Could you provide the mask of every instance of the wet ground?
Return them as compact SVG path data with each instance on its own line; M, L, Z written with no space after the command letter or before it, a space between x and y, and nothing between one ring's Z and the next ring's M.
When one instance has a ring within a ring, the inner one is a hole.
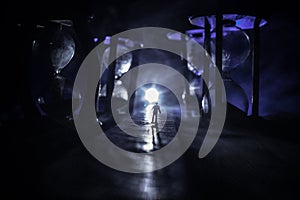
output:
M234 111L232 116L227 117L224 129L214 149L203 159L198 159L198 152L208 125L209 119L202 117L197 136L187 151L175 162L164 168L153 172L136 174L117 171L101 163L90 154L81 142L75 129L72 120L44 117L28 121L19 120L17 121L1 122L1 133L5 135L5 140L2 140L5 154L4 189L11 198L48 199L210 199L214 198L239 199L299 199L300 161L300 138L296 128L298 122L277 120L254 119ZM157 125L150 123L146 115L138 114L132 117L135 123L141 125L141 137L137 139L121 133L120 129L112 123L105 127L105 133L114 143L124 149L134 152L145 153L157 150L168 144L175 135L178 124L178 119L175 114L159 120ZM155 163L147 162L139 165L150 165Z

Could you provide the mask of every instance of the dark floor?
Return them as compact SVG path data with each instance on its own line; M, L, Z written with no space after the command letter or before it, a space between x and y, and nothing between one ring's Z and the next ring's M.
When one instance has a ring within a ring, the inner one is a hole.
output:
M230 199L300 199L300 193L300 141L299 132L296 128L298 121L255 119L234 111L232 116L228 116L224 129L219 140L213 150L203 159L198 159L198 153L209 119L202 118L198 135L191 146L182 157L170 165L160 170L150 173L134 174L117 171L102 164L89 154L81 142L71 120L63 119L45 117L27 121L7 121L1 123L1 133L6 137L3 141L6 161L1 163L6 167L4 172L5 190L12 199L130 199L211 199L216 197ZM160 132L160 137L150 141L134 141L128 137L118 135L118 127L109 127L106 134L124 148L144 152L155 149L167 144L174 135L176 124L175 118L170 117ZM136 123L151 127L142 116L135 116ZM148 149L143 148L148 145Z

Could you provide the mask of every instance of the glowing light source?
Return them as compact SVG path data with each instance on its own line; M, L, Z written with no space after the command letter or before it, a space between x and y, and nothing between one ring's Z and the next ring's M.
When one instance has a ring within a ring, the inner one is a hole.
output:
M93 40L94 43L96 43L100 40L99 39L98 37L94 37Z
M154 88L150 88L146 90L145 93L145 99L150 103L157 102L159 98L159 92Z

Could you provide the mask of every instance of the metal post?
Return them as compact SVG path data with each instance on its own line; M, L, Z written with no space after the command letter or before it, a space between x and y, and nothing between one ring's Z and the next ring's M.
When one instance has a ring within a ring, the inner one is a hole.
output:
M205 18L204 35L204 49L206 50L205 54L207 53L210 57L211 55L211 26L206 16ZM210 105L213 106L211 105L211 101L208 88L209 86L209 82L207 82L204 84L203 78L206 80L209 80L210 70L209 71L210 66L209 66L210 64L207 59L204 59L205 62L208 62L204 64L209 67L205 68L209 70L204 70L203 76L202 80L201 78L202 84L202 91L201 102L206 94L207 98L208 96L209 101L209 105ZM201 105L201 114L204 115L203 109ZM209 114L211 110L210 106L209 106L209 110L208 112ZM206 56L208 55L203 55Z
M106 109L110 114L111 110L111 105L108 103L112 97L113 92L114 88L115 78L115 70L117 51L117 46L118 42L116 38L115 40L115 37L111 37L110 44L110 49L109 60L113 60L113 61L109 67L108 70L107 83L106 100L107 98L106 104L107 102L107 109Z
M210 44L211 38L211 34L210 29L211 31L211 26L206 16L205 19L205 26L204 41L204 47L208 54L211 55L211 48Z
M254 117L258 117L259 115L259 35L259 29L261 18L256 17L254 24L254 28L253 45L253 52L252 71L252 79L253 83L252 92L252 114Z
M223 36L223 15L218 13L216 16L216 53L215 51L216 58L215 62L218 69L221 74L222 77L222 60ZM222 87L218 85L216 85L215 88L216 91L215 96L216 94L215 98L216 102L220 102L215 105L218 105L222 102L222 97L226 94L222 94L220 88Z

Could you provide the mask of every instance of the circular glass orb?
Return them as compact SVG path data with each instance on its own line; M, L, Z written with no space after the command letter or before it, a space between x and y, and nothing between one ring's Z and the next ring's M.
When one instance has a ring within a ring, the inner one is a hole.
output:
M120 78L120 77L130 69L132 63L133 57L132 53L123 53L126 52L129 50L126 46L118 44L117 47L117 56L121 55L123 55L116 59L115 74L116 79ZM108 47L105 51L103 57L103 61L105 66L107 66L110 52L110 47Z
M188 38L186 38L186 42L187 60L187 66L188 70L189 70L197 76L201 76L202 75L204 71L204 67L207 54L205 50L201 48L196 48L195 46L198 42L202 47L204 44L204 30L202 29L194 29L186 31Z
M194 75L198 76L202 75L204 71L204 67L207 56L206 50L202 49L204 48L199 48L195 47L198 43L202 46L203 46L204 40L204 29L190 29L192 30L188 30L185 32L186 36L182 37L181 33L177 32L170 32L166 35L169 40L178 41L185 40L186 44L187 63L187 67L189 71L191 71Z
M222 56L222 69L224 72L228 72L233 70L236 68L247 59L251 51L251 46L249 36L243 31L235 27L224 27L223 29ZM216 33L212 31L211 38L211 42L212 58L215 62L216 48Z
M65 68L70 61L73 57L75 52L75 43L71 35L61 30L56 30L58 31L55 31L52 37L52 39L50 43L50 55L52 66L54 67L56 75L57 74L59 74L62 69Z
M71 114L71 100L73 88L72 87L72 82L68 79L64 77L57 75L56 75L50 83L49 87L45 89L41 95L37 97L36 102L37 100L37 105L42 115L46 115L50 117L64 117Z

